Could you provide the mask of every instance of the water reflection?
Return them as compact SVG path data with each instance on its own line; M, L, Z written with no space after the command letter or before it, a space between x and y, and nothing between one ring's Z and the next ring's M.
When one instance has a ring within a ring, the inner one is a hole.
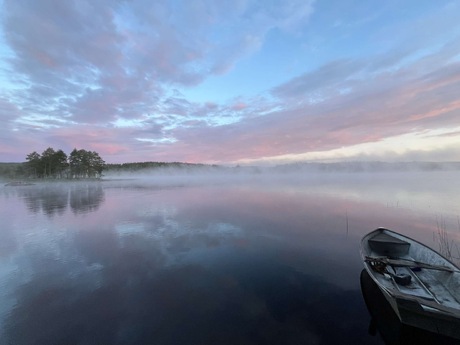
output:
M365 269L361 273L360 279L362 294L371 317L369 328L369 333L375 337L378 333L387 345L411 345L415 344L424 345L442 344L449 345L459 344L459 340L454 339L402 324L386 299L375 283Z
M88 184L84 186L78 185L74 185L70 190L70 199L69 203L70 207L74 213L81 213L92 212L96 211L104 200L104 191L100 183L95 184Z
M52 216L56 214L63 214L67 208L68 204L68 189L59 188L53 187L55 188L46 187L48 188L41 188L30 187L26 188L22 188L18 190L19 195L22 197L27 206L28 210L34 213L42 212L48 216Z
M358 254L360 236L381 224L402 231L410 236L431 245L436 224L432 215L398 207L387 207L388 199L368 197L366 186L356 185L353 194L349 183L342 194L338 185L330 184L322 190L317 183L244 183L163 187L155 183L124 183L115 181L90 184L82 183L63 186L33 186L2 190L0 197L0 220L3 226L0 233L0 343L13 344L194 344L338 344L382 344L382 339L367 335L368 315L357 281L363 265Z
M6 320L4 339L13 344L191 344L295 344L336 343L345 337L352 343L362 343L366 340L362 330L363 310L355 307L361 303L359 291L344 289L315 275L303 273L279 262L273 253L264 254L268 243L258 246L254 241L250 248L243 249L224 237L221 250L207 254L206 262L202 264L192 260L178 264L170 264L163 252L163 243L149 236L133 235L117 242L114 230L106 229L100 232L86 231L75 234L74 250L62 248L68 255L58 261L43 253L33 252L34 271L31 279L14 291L18 302ZM82 255L79 263L69 260L75 250Z
M29 211L34 213L38 213L42 212L48 216L63 215L69 207L75 213L83 213L96 211L100 205L104 200L104 189L100 183L70 183L68 184L42 185L17 188L17 193L25 202Z

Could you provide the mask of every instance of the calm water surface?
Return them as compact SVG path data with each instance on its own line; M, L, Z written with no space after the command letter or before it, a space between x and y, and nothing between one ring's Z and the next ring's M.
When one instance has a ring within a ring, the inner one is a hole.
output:
M440 227L446 230L455 245L459 242L460 189L457 173L440 173L360 174L301 177L287 176L217 177L183 177L44 184L0 188L0 344L383 344L382 337L369 335L370 316L364 302L360 284L361 262L359 256L359 241L364 234L379 226L393 228L438 249L436 234Z

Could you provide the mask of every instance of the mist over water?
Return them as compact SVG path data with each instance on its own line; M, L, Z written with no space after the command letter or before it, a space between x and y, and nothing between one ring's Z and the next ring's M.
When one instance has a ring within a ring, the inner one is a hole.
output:
M298 173L278 174L259 171L237 173L168 171L168 173L106 176L103 181L36 184L32 186L0 187L0 344L224 344L382 344L382 339L368 335L369 316L361 296L359 245L361 236L379 226L384 226L401 232L438 249L435 235L441 221L450 238L459 243L460 200L456 172L440 172L304 174Z

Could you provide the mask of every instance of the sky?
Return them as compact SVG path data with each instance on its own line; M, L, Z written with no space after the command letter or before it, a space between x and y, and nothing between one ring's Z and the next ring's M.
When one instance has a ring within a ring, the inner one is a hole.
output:
M69 153L73 148L97 151L107 163L154 161L218 164L275 164L301 161L318 162L347 161L460 161L460 2L437 0L376 1L344 0L68 0L0 0L0 162L22 162L31 151L43 152L48 146Z

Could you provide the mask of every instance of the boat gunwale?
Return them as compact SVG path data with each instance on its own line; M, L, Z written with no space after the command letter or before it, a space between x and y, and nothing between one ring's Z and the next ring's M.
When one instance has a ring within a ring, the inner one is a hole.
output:
M427 306L436 310L436 312L429 312L430 314L443 315L450 317L460 317L460 308L458 309L444 305L435 301L429 300L425 298L403 292L402 292L395 287L393 281L393 289L383 285L376 276L374 271L369 263L364 259L371 253L365 253L365 248L368 248L368 240L377 234L386 232L391 235L396 235L395 237L415 244L434 253L444 260L446 264L451 265L456 271L449 272L449 274L458 274L459 267L437 251L416 240L383 227L379 227L364 236L361 241L361 248L360 252L365 268L372 279L382 291L386 297L394 300L398 307L402 307L406 309L406 306L401 306L397 299L399 299L415 303L419 305L421 309L420 312L429 313L423 309L423 306ZM411 311L418 312L415 309Z
M413 242L436 254L441 258L454 267L455 269L460 271L460 267L459 267L454 263L436 250L416 240L401 234L389 229L382 227L380 227L376 229L365 235L361 240L361 255L363 260L364 260L366 256L362 249L364 248L363 244L369 242L367 241L371 238L370 236L375 233L379 233L386 232L390 233L392 235L396 235L396 238L401 239L401 238L410 242L408 243Z

